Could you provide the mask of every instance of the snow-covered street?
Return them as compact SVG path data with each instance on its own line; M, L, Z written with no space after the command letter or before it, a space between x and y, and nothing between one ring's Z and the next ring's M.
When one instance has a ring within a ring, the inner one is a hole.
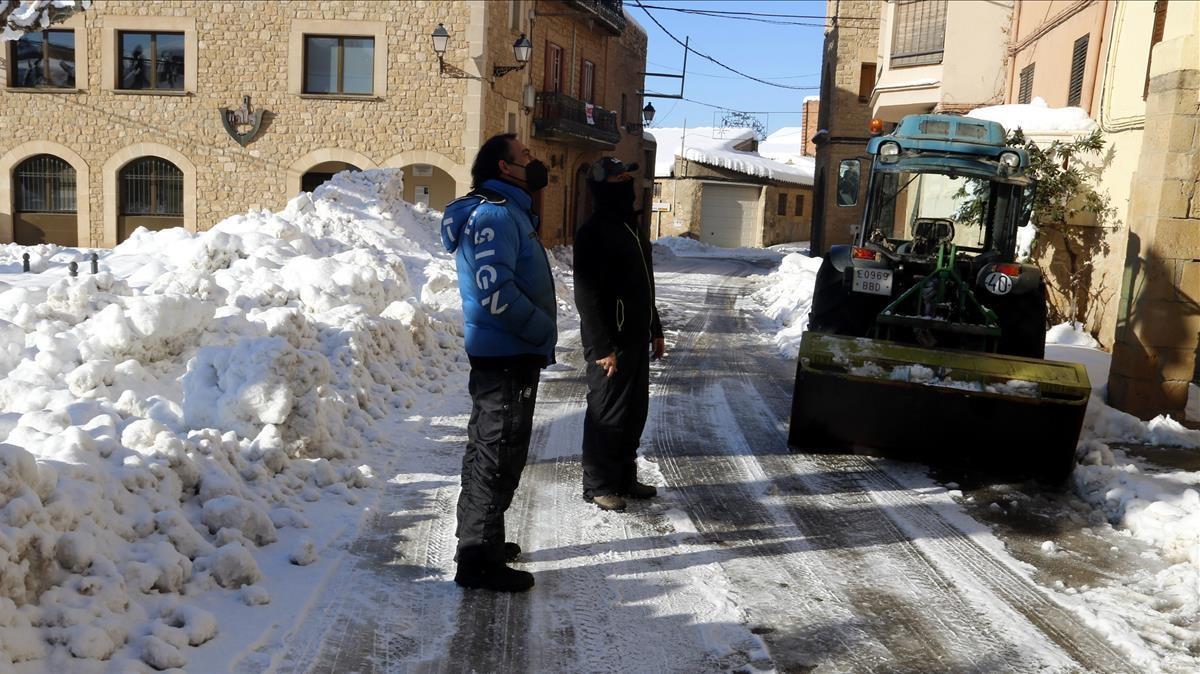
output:
M787 452L786 429L792 367L771 346L765 319L738 304L770 262L671 258L659 261L658 283L672 354L653 373L651 422L645 437L641 475L659 486L663 497L622 514L600 512L580 499L579 449L584 391L576 342L565 340L563 365L543 378L530 461L509 519L509 536L527 550L520 567L535 573L538 585L526 596L461 591L452 584L453 516L464 414L425 420L430 442L390 481L386 500L294 637L263 645L241 670L256 671L273 658L282 671L806 671L1141 671L1194 667L1192 655L1151 651L1132 627L1096 620L1087 603L1038 584L1032 567L1009 556L1005 542L959 507L952 495L911 466L858 456L802 456ZM1079 559L1073 565L1093 570L1101 561ZM1002 534L1025 534L1018 523Z

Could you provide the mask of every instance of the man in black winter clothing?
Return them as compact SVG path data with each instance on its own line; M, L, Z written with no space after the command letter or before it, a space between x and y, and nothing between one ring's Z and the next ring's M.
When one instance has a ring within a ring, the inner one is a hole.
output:
M649 498L657 495L654 487L637 482L636 456L648 411L650 358L660 358L665 352L662 328L654 301L655 292L649 240L641 234L636 223L634 165L627 166L610 156L594 163L589 174L589 185L594 194L595 212L576 233L574 261L576 303L580 313L582 341L587 362L588 395L582 449L584 499L605 510L624 510L627 498Z

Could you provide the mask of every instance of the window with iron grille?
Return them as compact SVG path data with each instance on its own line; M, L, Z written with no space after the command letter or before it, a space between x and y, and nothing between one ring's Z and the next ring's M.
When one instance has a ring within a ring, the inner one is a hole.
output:
M51 155L36 155L19 164L14 173L15 208L18 212L29 213L76 213L76 173L73 167L61 158Z
M1035 64L1031 63L1021 70L1019 82L1018 103L1025 104L1030 103L1032 94L1032 88L1035 70Z
M9 61L12 65L9 74L9 86L16 88L74 88L76 67L75 52L75 34L73 30L47 30L28 33L10 44Z
M805 194L796 194L795 211L795 216L803 216L804 212L805 198Z
M118 68L119 88L127 90L166 90L182 91L184 86L184 33L145 32L118 32L118 49L120 53Z
M777 215L784 216L787 214L788 196L786 193L780 193L778 197Z
M1149 52L1147 56L1147 64L1143 98L1144 101L1148 96L1152 55L1153 47L1162 41L1165 28L1167 5L1167 0L1156 0L1153 10L1154 12L1154 18Z
M374 91L374 37L304 35L304 94L355 95L371 95Z
M1086 66L1089 39L1089 35L1085 35L1075 40L1073 48L1067 102L1067 106L1076 106L1080 105L1082 93L1084 74Z
M890 65L894 67L934 64L942 62L944 44L947 4L947 0L898 0L895 4Z
M183 175L180 169L167 160L156 157L145 157L133 161L120 171L121 197L121 214L128 215L183 216Z

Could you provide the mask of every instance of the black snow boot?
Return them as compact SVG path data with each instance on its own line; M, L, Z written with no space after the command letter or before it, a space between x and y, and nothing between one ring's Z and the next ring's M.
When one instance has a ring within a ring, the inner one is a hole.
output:
M454 580L457 585L469 589L483 589L501 592L524 592L534 587L534 576L530 573L510 568L503 564L496 564L480 566L464 565L460 563Z
M514 562L519 558L522 552L522 548L515 542L505 542L503 548L505 560L507 562Z

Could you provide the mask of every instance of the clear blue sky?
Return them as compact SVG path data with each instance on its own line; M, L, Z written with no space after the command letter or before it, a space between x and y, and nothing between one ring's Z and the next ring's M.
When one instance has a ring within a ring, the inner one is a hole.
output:
M727 18L718 18L652 8L648 12L681 41L688 35L692 48L742 72L779 84L812 88L799 90L779 88L745 79L693 53L688 56L685 98L742 111L771 112L760 116L770 132L784 126L800 126L803 97L819 93L824 18L757 17L771 21L800 23L812 25L785 25ZM689 9L797 15L825 17L824 0L640 0L644 5ZM684 49L657 27L635 0L625 0L626 11L646 30L649 42L647 71L680 73ZM685 100L649 98L657 112L652 126L679 127L686 123L688 127L720 125L720 113L713 108ZM679 93L679 80L667 78L647 78L646 87L649 91Z

